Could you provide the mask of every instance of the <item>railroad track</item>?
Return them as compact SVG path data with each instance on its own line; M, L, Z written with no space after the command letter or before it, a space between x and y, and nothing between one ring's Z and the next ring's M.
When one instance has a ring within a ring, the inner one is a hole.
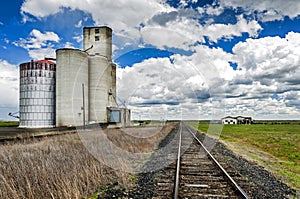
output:
M180 126L176 138L178 141L178 145L174 148L174 152L177 151L177 160L164 169L161 173L161 176L157 183L156 189L157 193L155 198L186 198L184 199L193 198L249 198L245 192L233 179L229 174L233 175L238 178L239 174L234 171L230 171L226 172L224 168L216 160L200 141L196 134L197 132L184 123L180 123Z

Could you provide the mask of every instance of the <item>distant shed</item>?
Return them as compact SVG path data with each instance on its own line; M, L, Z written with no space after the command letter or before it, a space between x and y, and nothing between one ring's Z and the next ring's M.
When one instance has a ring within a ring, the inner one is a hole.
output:
M251 117L238 116L236 117L231 116L227 116L221 119L222 120L222 124L252 124L253 121Z

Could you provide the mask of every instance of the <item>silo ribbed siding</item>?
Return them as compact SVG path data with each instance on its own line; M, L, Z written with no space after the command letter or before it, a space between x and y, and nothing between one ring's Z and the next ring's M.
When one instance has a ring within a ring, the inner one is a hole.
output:
M40 128L45 127L55 127L55 87L56 65L55 63L47 60L41 60L39 61L35 61L24 63L20 65L20 127Z

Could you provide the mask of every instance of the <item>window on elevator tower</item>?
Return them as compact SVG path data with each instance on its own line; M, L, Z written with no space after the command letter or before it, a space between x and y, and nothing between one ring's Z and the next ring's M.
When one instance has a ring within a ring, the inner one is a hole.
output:
M95 41L99 41L100 39L100 37L99 36L95 36Z

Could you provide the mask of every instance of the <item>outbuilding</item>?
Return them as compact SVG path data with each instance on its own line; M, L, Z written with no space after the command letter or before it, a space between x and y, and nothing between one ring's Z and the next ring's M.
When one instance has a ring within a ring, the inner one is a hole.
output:
M235 117L231 116L227 116L221 119L222 120L222 124L251 124L252 122L252 118L250 117L239 116Z

